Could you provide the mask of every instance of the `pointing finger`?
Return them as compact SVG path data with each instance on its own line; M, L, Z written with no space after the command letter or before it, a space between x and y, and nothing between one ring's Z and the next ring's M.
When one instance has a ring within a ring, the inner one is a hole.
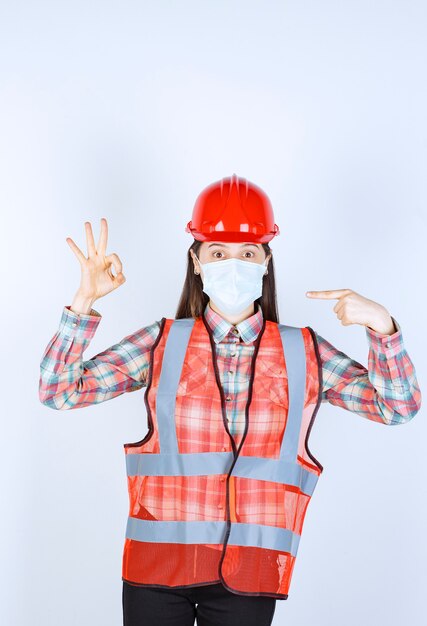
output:
M340 289L336 290L311 291L306 292L307 297L322 299L332 299L339 298L347 294L352 290L349 289Z

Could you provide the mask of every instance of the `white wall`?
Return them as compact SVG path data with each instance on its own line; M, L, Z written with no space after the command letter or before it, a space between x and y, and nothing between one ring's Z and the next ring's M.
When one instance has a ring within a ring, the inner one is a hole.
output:
M399 322L422 388L426 379L425 351L426 115L427 5L421 1L222 1L32 2L28 0L0 4L0 179L3 357L2 362L3 398L1 450L1 623L13 625L121 625L121 556L128 507L123 442L139 440L147 430L143 391L79 411L51 411L38 401L39 362L44 349L56 330L64 304L71 304L81 276L78 263L64 238L70 236L85 250L84 220L91 221L97 241L101 216L107 217L110 231L108 250L122 256L126 284L95 304L104 317L86 354L87 359L143 325L174 314L184 278L186 252L193 239L184 229L198 193L208 184L234 172L260 185L270 195L281 234L273 240L282 323L311 327L352 357L367 365L367 343L363 326L342 326L332 310L335 302L309 300L305 291L349 287L384 305ZM389 428L327 404L322 406L310 439L312 452L326 466L308 511L288 601L278 601L274 623L327 626L421 625L425 618L426 553L425 526L425 408L406 426Z

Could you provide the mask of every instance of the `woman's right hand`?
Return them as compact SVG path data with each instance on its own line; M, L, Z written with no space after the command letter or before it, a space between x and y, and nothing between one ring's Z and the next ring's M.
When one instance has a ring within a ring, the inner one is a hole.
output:
M85 222L87 248L88 252L87 258L69 236L66 240L76 256L81 266L81 281L78 293L81 297L93 302L112 291L124 283L126 279L122 272L122 264L118 255L114 253L106 255L106 251L108 232L107 220L101 217L101 231L97 247L96 248L90 222ZM112 266L114 266L116 276L112 272Z

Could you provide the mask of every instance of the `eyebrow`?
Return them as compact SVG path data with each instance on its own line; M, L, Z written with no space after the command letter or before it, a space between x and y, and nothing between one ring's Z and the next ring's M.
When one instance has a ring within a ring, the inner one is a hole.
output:
M208 248L210 248L212 246L217 246L226 247L225 244L219 243L211 243L213 244L209 244ZM254 246L257 248L259 248L260 247L256 244L252 243L245 243L240 245L242 246L240 247L247 246Z

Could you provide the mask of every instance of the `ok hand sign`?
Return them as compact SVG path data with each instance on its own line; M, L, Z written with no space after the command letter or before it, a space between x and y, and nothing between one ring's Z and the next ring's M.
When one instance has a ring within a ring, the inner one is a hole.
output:
M81 281L78 293L84 298L89 299L93 302L97 299L104 296L123 284L126 279L122 271L122 263L120 258L116 253L106 254L107 241L108 237L108 225L106 218L101 218L101 230L98 244L96 247L90 221L85 222L85 226L87 249L87 258L70 236L65 239L79 261L81 269ZM112 269L114 267L116 275L114 275Z

